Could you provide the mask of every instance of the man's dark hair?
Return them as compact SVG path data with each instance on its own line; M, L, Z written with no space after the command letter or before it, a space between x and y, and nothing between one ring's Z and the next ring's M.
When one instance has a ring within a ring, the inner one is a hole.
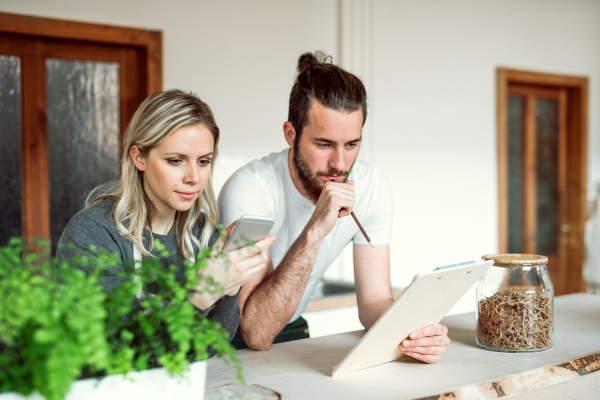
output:
M363 116L363 127L367 116L367 97L365 87L359 78L333 64L331 57L317 51L315 54L309 53L302 54L298 60L298 74L290 95L288 117L296 132L295 143L297 144L304 128L309 123L309 112L314 100L326 107L339 112L349 113L361 109Z

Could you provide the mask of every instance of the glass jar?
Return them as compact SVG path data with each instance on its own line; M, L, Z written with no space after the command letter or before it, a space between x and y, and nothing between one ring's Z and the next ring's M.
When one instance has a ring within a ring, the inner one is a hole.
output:
M527 254L498 254L482 256L483 260L493 260L494 264L480 280L477 285L477 333L476 340L478 345L489 350L507 352L535 352L550 349L553 345L553 312L554 290L546 266L548 258L544 256Z

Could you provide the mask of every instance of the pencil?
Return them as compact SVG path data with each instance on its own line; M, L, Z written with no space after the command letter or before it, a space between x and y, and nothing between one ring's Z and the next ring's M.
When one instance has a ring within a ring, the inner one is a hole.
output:
M372 243L366 232L360 223L353 211L352 210L351 214L362 233L369 244L373 249L374 247Z

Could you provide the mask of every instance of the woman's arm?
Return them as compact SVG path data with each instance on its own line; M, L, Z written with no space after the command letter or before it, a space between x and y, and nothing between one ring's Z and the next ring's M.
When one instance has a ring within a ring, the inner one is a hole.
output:
M206 316L213 321L219 322L224 329L228 332L228 342L231 342L236 333L240 317L240 310L238 304L238 295L232 296L225 296L221 298L215 303L213 308L210 310ZM209 357L213 357L217 352L210 346L208 350Z

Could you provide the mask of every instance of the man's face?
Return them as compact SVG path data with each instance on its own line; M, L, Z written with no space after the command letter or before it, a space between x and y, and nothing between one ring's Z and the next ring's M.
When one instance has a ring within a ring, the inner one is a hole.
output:
M309 122L305 127L299 140L294 141L293 163L297 179L304 190L303 195L313 202L316 203L325 184L329 181L346 182L351 169L359 153L363 118L362 111L358 110L350 113L339 112L325 107L314 101L309 113Z

